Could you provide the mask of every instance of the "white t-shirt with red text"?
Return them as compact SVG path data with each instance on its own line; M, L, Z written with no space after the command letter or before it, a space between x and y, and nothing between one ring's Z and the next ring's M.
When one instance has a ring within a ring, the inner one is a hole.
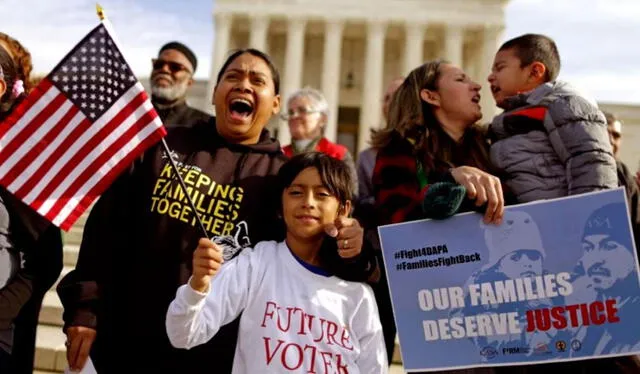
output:
M371 288L363 283L345 281L334 276L327 276L314 273L297 260L284 242L259 242L254 249L244 249L240 255L224 264L218 274L213 277L208 293L201 293L192 289L188 283L180 287L167 312L166 327L170 341L177 348L190 348L205 343L215 335L221 326L231 322L242 313L233 367L233 374L254 373L303 373L326 374L388 373L388 367L381 325L375 300Z

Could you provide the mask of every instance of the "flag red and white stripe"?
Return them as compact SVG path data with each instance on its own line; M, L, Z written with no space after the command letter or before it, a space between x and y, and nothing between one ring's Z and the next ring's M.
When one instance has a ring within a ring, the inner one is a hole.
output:
M64 230L68 230L79 217L134 159L162 138L166 132L143 87L133 76L114 43L102 25L91 32L33 91L0 126L0 184L46 218ZM91 40L96 40L96 46L92 47Z

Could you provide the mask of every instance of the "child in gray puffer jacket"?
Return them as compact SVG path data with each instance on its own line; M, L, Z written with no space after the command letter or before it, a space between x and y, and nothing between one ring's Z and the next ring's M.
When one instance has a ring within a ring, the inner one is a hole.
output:
M556 80L560 67L559 53L553 40L543 35L527 34L508 41L502 45L495 57L492 71L488 78L496 104L506 111L494 119L489 128L491 162L501 172L500 176L507 189L514 194L520 203L561 197L618 187L616 164L609 140L606 119L595 103L583 97L567 84ZM594 374L599 373L623 374L640 372L640 364L632 355L583 361L524 366L507 366L496 369L496 373L543 374L555 369L568 373Z
M544 35L526 34L508 41L502 45L495 57L491 74L488 78L497 105L505 111L494 119L489 128L489 135L492 142L490 159L501 173L501 179L521 203L544 199L548 199L618 187L616 165L608 137L606 119L595 103L583 97L567 83L556 80L560 67L560 57L554 41Z

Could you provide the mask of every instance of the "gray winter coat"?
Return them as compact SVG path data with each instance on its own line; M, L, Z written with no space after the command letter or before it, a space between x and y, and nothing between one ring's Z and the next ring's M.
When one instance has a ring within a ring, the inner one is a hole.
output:
M616 165L609 140L605 118L596 105L578 94L574 89L564 82L548 82L528 93L509 98L505 112L495 118L489 127L489 135L492 141L490 153L491 160L501 173L502 180L520 202L555 198L617 187Z

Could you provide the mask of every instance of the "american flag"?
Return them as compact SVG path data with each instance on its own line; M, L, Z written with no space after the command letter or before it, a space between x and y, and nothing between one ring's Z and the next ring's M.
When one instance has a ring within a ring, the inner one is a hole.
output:
M68 230L78 218L133 160L164 136L166 132L141 84L135 77L112 36L109 25L102 23L88 34L27 97L0 126L0 184L47 219L64 230Z

